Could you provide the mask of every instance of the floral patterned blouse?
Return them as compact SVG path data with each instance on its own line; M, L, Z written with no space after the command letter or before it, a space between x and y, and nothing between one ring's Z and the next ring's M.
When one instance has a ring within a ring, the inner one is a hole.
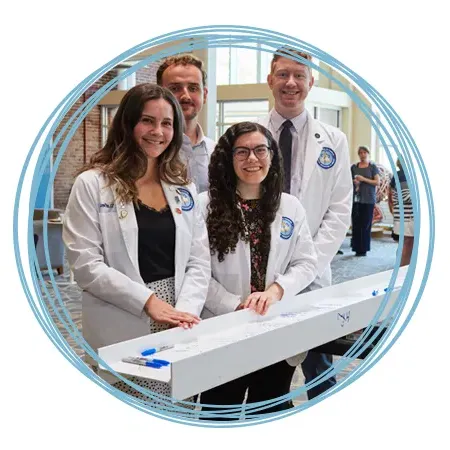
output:
M248 233L248 237L250 245L251 257L251 292L263 292L265 289L265 282L268 259L268 252L263 250L263 230L264 224L260 206L260 201L257 199L253 200L243 200L238 197L244 217L246 229Z

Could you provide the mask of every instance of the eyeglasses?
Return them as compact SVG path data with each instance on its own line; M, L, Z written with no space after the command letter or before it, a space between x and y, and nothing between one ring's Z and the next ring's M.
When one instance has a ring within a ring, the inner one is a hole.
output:
M251 151L259 160L263 160L267 158L271 150L265 145L261 145L252 149L245 147L237 147L233 149L233 155L236 159L240 161L244 161L249 158Z

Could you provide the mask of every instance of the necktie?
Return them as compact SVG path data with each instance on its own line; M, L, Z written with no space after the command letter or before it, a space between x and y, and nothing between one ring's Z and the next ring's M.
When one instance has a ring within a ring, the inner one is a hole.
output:
M292 147L292 134L290 129L293 125L290 120L286 120L283 124L283 128L280 135L279 142L280 149L283 157L284 175L285 180L284 187L284 192L290 193L291 171Z

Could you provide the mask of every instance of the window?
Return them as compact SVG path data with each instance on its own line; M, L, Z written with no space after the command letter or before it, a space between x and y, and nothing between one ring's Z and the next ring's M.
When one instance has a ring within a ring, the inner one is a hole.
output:
M216 118L216 142L230 126L236 123L244 121L256 121L258 118L263 117L268 114L269 108L269 104L268 100L254 100L250 101L217 101Z
M229 70L230 74L229 78L230 80L230 84L256 84L258 80L257 66L258 62L259 52L249 49L230 48L230 60L231 62Z
M305 106L314 119L317 119L327 124L335 127L341 129L342 123L342 109L340 108L329 105L326 107L315 105L306 101Z
M260 66L261 52L257 50L256 44L244 44L250 46L254 46L255 50L244 48L229 47L223 48L218 48L216 53L217 63L217 85L253 84L260 82L260 77L258 73L258 67Z
M389 144L388 142L386 146L382 145L380 140L380 145L378 149L377 162L378 162L383 165L391 171L396 169L393 169L389 160L388 154L390 155L393 161L394 166L398 158L396 151L394 146Z
M101 142L102 148L106 144L108 132L115 114L117 113L118 107L114 106L115 107L103 106L101 108Z
M270 65L273 55L273 49L265 48L264 50L261 44L247 43L242 44L249 47L254 47L254 50L245 48L227 47L217 48L216 55L217 85L253 84L262 83L266 83L267 76L270 71ZM317 70L312 69L315 80L317 86L320 74ZM314 57L312 61L315 65L319 65L319 61Z
M385 132L381 128L376 125L372 127L373 138L372 141L376 149L376 153L373 158L379 163L389 169L391 171L396 169L391 166L391 162L389 160L389 155L391 156L394 166L398 158L395 148L392 142L388 140ZM380 121L386 128L392 136L392 131L391 127L384 117L376 110L375 112ZM382 137L386 145L384 145L380 137Z
M230 85L230 48L216 48L216 81L217 85Z
M316 107L315 109L317 110L315 119L316 118L325 123L329 125L331 125L335 127L340 128L341 111L339 109L335 109L322 107Z

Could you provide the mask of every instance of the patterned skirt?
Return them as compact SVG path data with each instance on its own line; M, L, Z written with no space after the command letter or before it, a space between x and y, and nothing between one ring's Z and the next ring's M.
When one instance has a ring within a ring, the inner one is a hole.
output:
M146 284L161 300L164 300L172 306L175 306L175 278L172 277ZM132 376L134 377L126 377L132 382L139 386L170 398L171 394L170 385L164 382L158 381L154 381L144 378ZM127 394L155 405L167 406L157 399L152 399L149 397L136 390L123 381L118 381L120 382L114 383L114 387ZM168 329L171 325L157 323L151 320L150 325L149 333L157 333ZM193 405L182 405L175 403L176 406L181 406L187 409L192 415L192 410L196 407ZM188 402L193 402L193 397L184 400Z

